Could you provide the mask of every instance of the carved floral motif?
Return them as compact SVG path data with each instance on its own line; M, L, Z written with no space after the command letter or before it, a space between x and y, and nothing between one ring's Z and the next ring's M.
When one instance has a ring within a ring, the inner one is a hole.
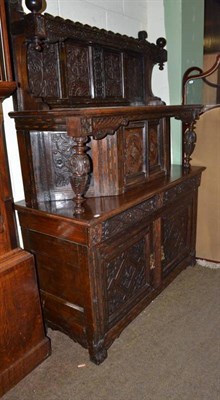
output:
M78 46L68 43L66 45L66 56L67 60L66 64L67 72L67 89L69 97L84 96L90 96L89 77L89 73L88 48L84 46Z
M121 126L125 126L129 123L128 119L123 116L113 116L109 117L94 117L92 120L92 133L94 138L97 139L101 139L105 137L105 136L109 134L114 134Z
M94 46L93 51L93 65L94 85L94 89L95 91L94 96L98 98L103 98L105 95L104 80L104 76L103 57L103 51L102 47Z
M99 243L101 241L102 237L102 224L98 224L90 228L89 232L90 234L90 243L91 245L95 245Z
M52 150L52 154L53 166L55 178L55 186L60 187L68 185L70 183L71 165L70 167L71 158L73 154L74 150L73 151L74 142L73 138L69 137L66 133L55 133L51 135Z
M43 51L39 52L35 50L35 45L31 44L28 46L27 55L28 75L30 91L33 95L37 97L54 97L58 98L60 94L59 81L58 54L58 45L56 44L45 45Z
M121 69L122 65L121 61L121 57L120 53L115 53L105 52L104 55L105 80L105 93L106 97L122 97L122 73Z

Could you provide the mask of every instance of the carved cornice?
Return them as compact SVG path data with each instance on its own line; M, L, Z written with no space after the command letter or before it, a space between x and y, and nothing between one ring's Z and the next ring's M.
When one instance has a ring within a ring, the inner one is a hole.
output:
M156 120L164 118L175 118L180 120L192 128L195 122L203 111L203 105L195 105L190 106L148 106L132 107L128 106L124 107L108 108L68 109L33 112L17 112L8 114L15 119L17 130L36 130L66 131L72 137L92 136L96 139L100 139L104 137L108 134L112 134L122 126L126 126L130 121Z
M101 29L77 22L66 20L58 16L55 17L46 13L42 15L38 13L31 13L24 16L25 25L25 36L30 39L37 35L43 44L44 41L52 43L64 41L68 39L81 40L84 42L97 43L101 45L106 45L108 42L108 46L116 49L125 50L131 50L147 54L151 53L155 63L166 62L167 58L167 51L163 48L166 43L164 38L163 46L161 45L150 43L144 39L138 39L103 29Z

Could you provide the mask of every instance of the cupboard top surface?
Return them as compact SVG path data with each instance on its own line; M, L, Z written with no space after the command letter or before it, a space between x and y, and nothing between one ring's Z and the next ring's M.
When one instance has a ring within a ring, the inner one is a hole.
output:
M16 209L22 212L26 209L33 215L46 215L54 220L54 218L70 220L77 225L91 226L102 222L138 204L174 187L179 184L183 183L200 176L205 167L192 167L189 172L184 172L182 166L177 165L173 165L171 169L171 174L145 185L141 185L122 194L117 196L101 197L87 198L85 204L85 212L79 216L73 216L74 208L74 201L70 200L58 201L51 201L37 202L34 206L30 207L25 204L25 201L16 202Z

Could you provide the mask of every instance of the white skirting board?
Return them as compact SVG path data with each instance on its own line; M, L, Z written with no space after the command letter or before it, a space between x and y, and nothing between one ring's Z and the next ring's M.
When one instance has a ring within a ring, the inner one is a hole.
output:
M214 269L220 269L220 263L217 263L201 259L198 259L196 260L198 265L209 268Z

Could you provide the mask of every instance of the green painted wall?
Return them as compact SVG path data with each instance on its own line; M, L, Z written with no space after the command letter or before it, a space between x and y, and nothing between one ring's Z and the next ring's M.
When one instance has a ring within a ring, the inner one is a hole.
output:
M195 65L203 68L203 43L204 21L204 0L164 0L165 26L168 55L168 75L170 95L170 104L181 104L181 86L183 74L187 68ZM181 164L181 156L182 152L181 145L181 124L177 121L173 120L171 125L172 133L171 139L172 147L172 162L175 164ZM196 103L201 102L198 90L198 96L193 97Z

